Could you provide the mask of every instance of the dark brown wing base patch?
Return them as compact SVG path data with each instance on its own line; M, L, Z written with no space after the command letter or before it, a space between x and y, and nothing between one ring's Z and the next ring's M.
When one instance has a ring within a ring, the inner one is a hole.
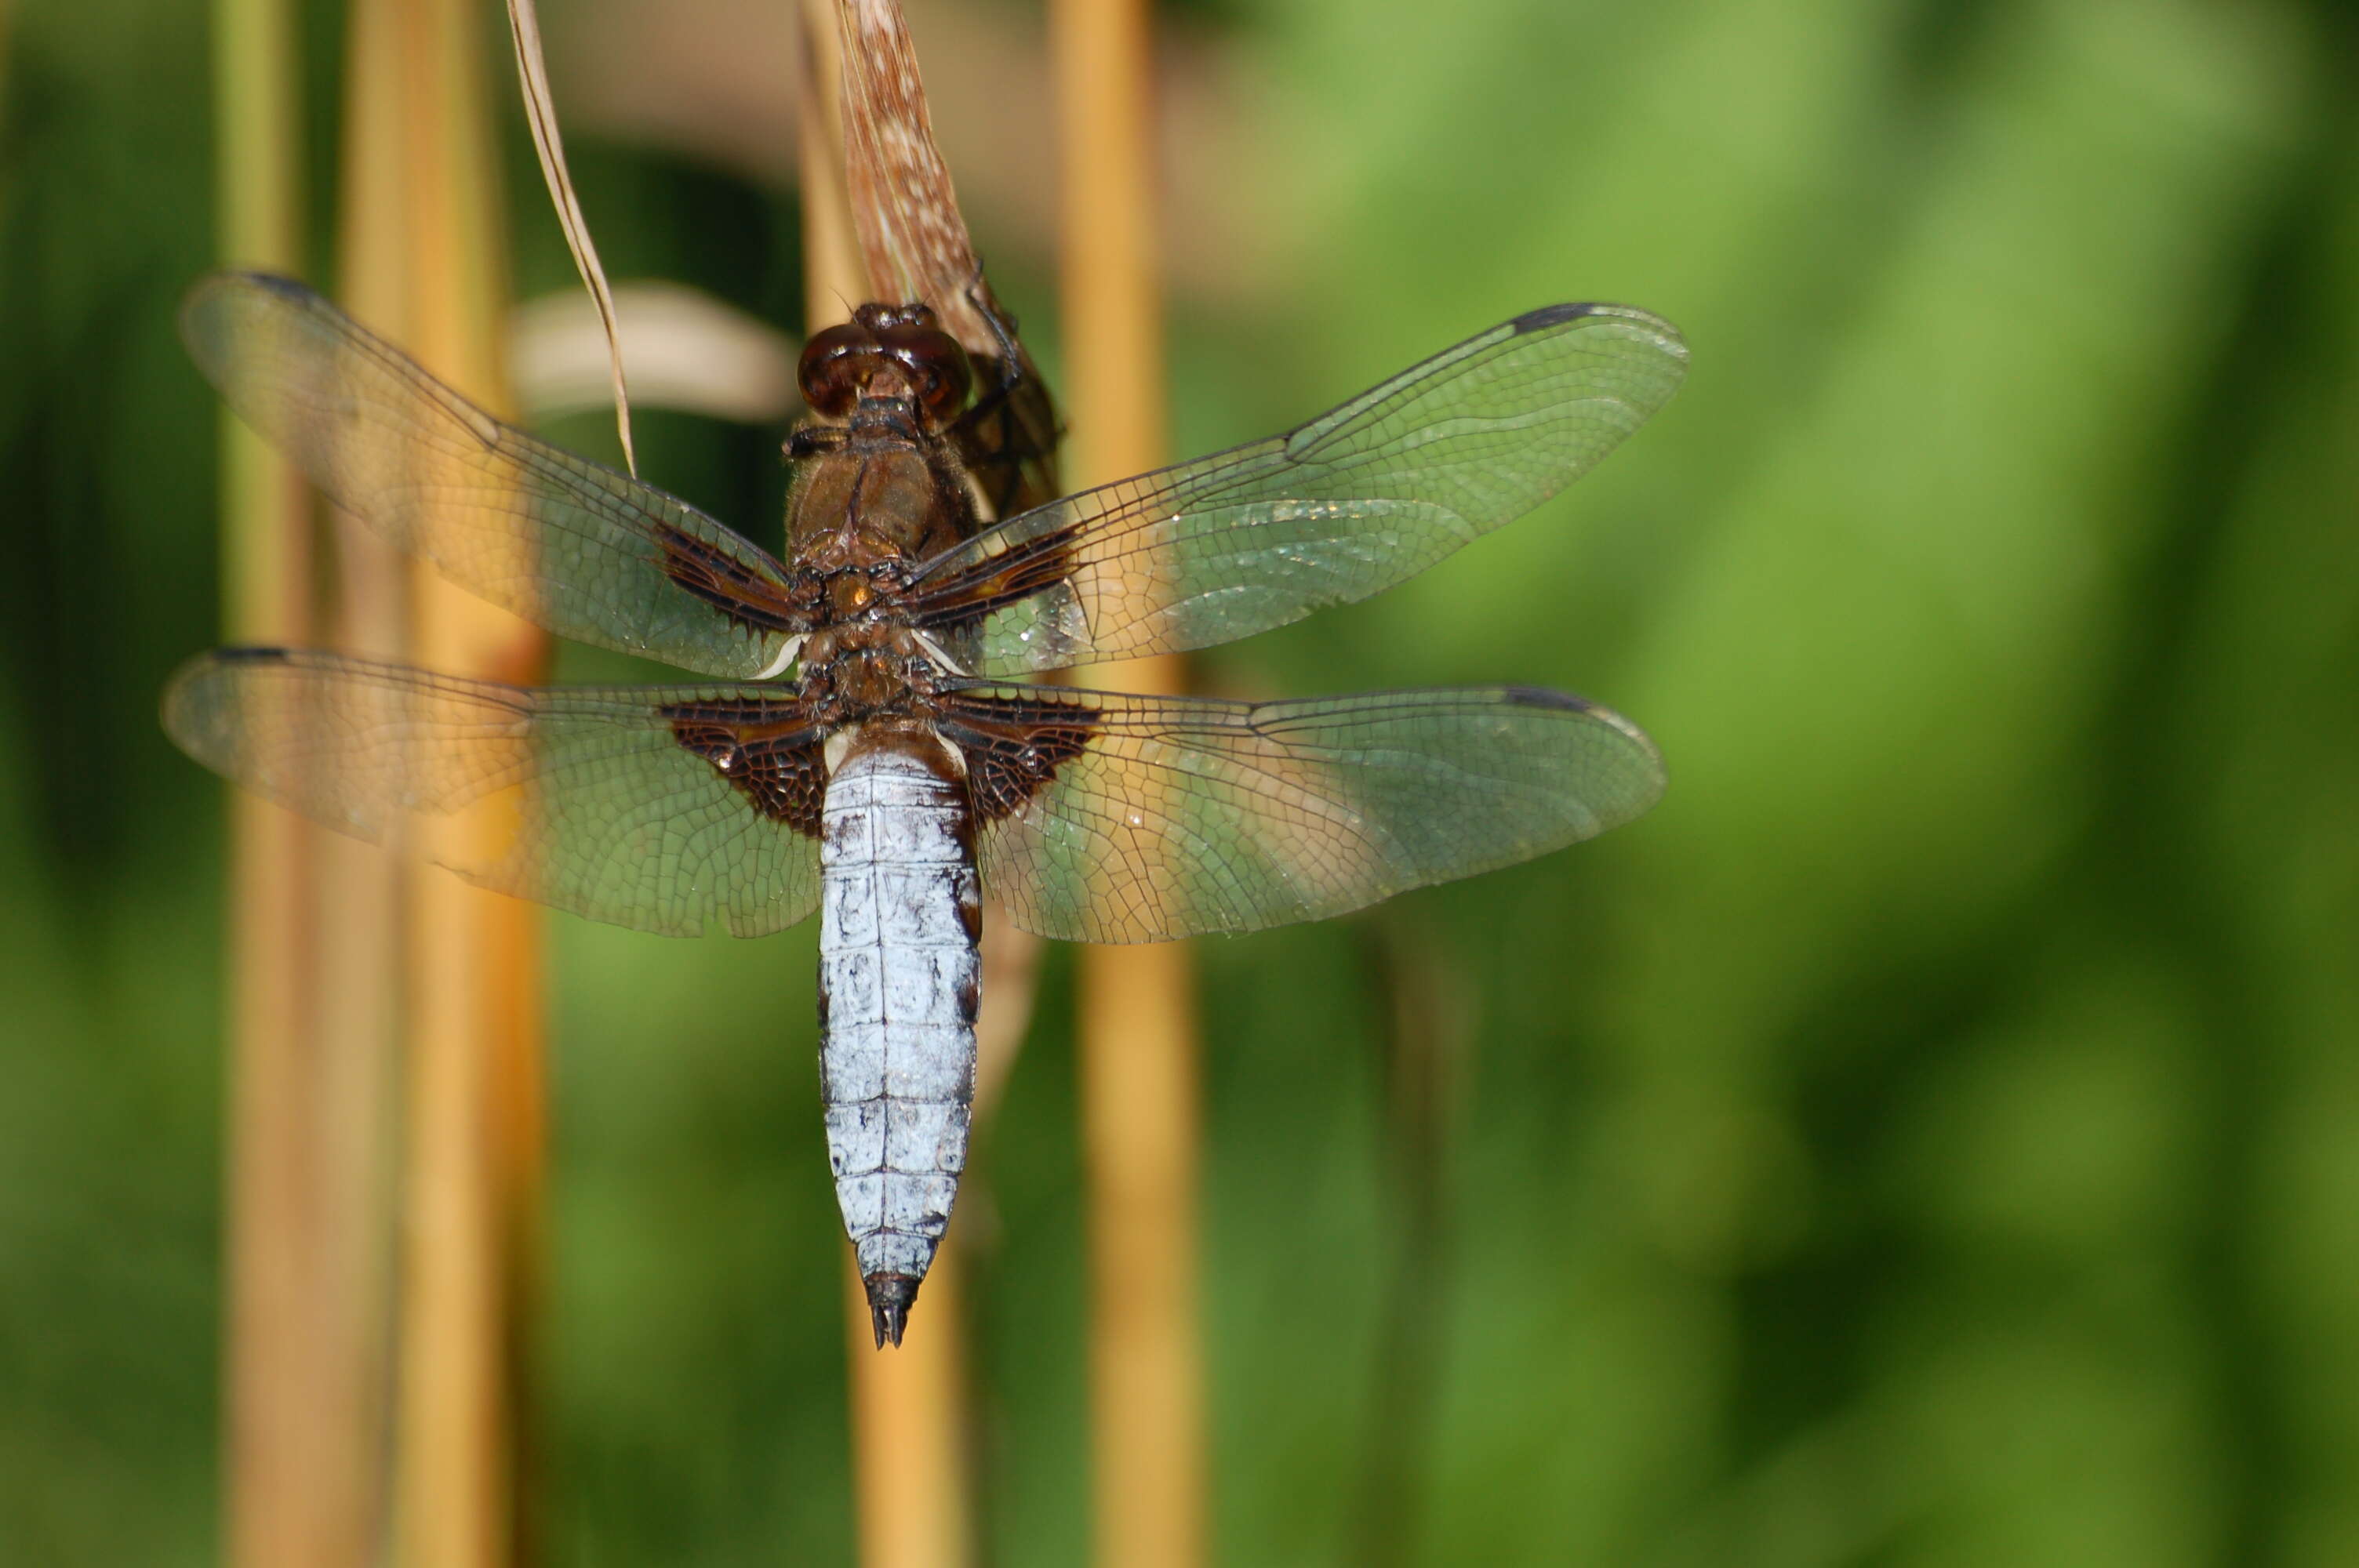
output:
M661 524L649 530L664 553L659 564L666 576L687 593L717 609L739 624L760 630L795 633L810 630L811 616L781 598L777 588L724 553L687 532Z
M988 824L1014 815L1052 782L1060 767L1083 752L1100 727L1098 710L1076 694L1045 690L1038 698L1008 697L1003 688L992 695L970 694L948 697L936 721L940 734L961 749L967 764L970 795L976 822Z
M979 623L990 614L1063 582L1075 569L1074 551L1094 518L1080 518L1026 539L1004 552L936 581L920 580L910 606L926 625L965 626Z
M809 719L800 702L723 701L668 704L659 710L681 747L704 759L763 814L813 839L820 838L826 779L822 733Z

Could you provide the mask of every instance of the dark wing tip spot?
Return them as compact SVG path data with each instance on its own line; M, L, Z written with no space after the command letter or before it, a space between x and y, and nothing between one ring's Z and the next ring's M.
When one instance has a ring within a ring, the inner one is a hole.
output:
M208 697L217 692L223 667L283 665L292 663L291 651L278 646L234 646L206 651L184 661L168 678L160 696L158 712L163 728L179 747L201 763L223 772L226 727L234 722L228 710Z
M1532 332L1593 315L1603 308L1594 303L1566 303L1544 307L1520 315L1509 323L1518 334Z
M1506 698L1513 706L1586 713L1594 710L1595 705L1587 699L1578 696L1547 688L1516 686L1506 688Z
M241 312L251 308L251 291L260 290L299 304L318 297L306 286L277 275L255 271L224 270L203 274L185 292L178 314L178 328L183 344L207 380L223 388L234 351L231 340L244 328L248 318Z
M223 278L240 281L294 300L302 301L314 297L314 291L300 282L284 276L264 271L241 269L215 275Z
M190 285L184 297L182 309L184 314L220 296L247 289L269 294L297 304L305 304L320 298L315 290L300 281L274 273L245 269L223 269L204 274Z

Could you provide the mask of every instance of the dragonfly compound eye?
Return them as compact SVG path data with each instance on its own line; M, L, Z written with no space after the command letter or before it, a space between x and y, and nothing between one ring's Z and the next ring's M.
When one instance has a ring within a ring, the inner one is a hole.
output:
M841 417L849 414L879 365L881 356L877 342L866 327L847 323L826 328L808 341L800 359L797 379L810 408L827 417Z
M877 332L884 352L902 368L922 409L935 425L945 424L963 408L973 380L965 351L955 340L938 329L923 325L892 325Z

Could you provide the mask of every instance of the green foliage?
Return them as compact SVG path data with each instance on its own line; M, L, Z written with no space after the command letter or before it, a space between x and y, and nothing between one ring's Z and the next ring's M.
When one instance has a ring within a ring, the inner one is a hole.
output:
M1183 302L1174 372L1183 449L1261 435L1515 311L1566 297L1628 300L1678 321L1696 355L1681 397L1577 490L1402 589L1207 658L1208 683L1254 694L1504 679L1567 686L1629 713L1662 744L1672 794L1651 817L1601 842L1352 922L1205 946L1209 1303L1223 1563L2330 1564L2359 1558L2359 26L2327 0L1228 0L1218 44L1247 65L1253 207L1290 225L1286 297L1234 315ZM171 338L172 302L209 257L200 13L33 5L11 37L0 171L0 425L14 527L0 590L0 1539L21 1562L210 1561L214 1463L217 795L156 732L153 697L174 661L212 640L212 404ZM810 937L674 943L557 921L555 1254L544 1406L552 1561L692 1564L845 1559L842 1276L811 1078ZM974 1293L993 1536L1011 1563L1083 1557L1081 1219L1061 970L983 1152L989 1195L960 1217L988 1254ZM797 296L791 202L658 154L574 137L577 175L615 276L678 276L780 318ZM1438 1164L1404 1159L1367 931L1387 920L1421 933L1473 1019ZM770 436L644 422L641 471L773 539L779 481ZM512 200L526 284L570 276L519 136ZM1385 1444L1408 1456L1375 1545L1354 1525ZM986 233L1019 307L1049 294ZM1441 1184L1436 1234L1411 1231L1419 1181ZM569 679L616 667L572 651Z

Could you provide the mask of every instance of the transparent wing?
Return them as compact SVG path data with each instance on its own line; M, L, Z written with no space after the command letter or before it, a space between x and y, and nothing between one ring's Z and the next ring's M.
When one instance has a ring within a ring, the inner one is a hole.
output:
M650 656L711 676L748 678L777 672L788 638L806 627L787 603L782 569L771 556L686 503L624 475L564 452L492 418L305 287L263 274L220 274L199 282L182 306L182 334L198 366L248 423L287 454L339 506L467 589L561 636Z
M1255 705L978 683L942 698L937 724L967 757L984 884L1025 929L1060 939L1116 943L1249 930L1345 913L1408 889L1503 867L1591 837L1638 816L1660 796L1665 780L1657 749L1627 720L1574 697L1530 688L1412 691Z
M981 620L983 674L1011 674L1212 645L1292 622L1324 605L1360 600L1418 573L1476 536L1521 515L1587 470L1672 395L1685 370L1686 348L1673 327L1646 312L1612 305L1562 305L1527 314L1454 347L1289 433L1051 503L990 529L929 561L916 581L921 613L947 622Z
M317 653L233 648L190 660L168 687L162 717L171 737L197 761L265 796L350 836L420 854L479 885L609 923L667 935L696 935L715 918L738 935L764 935L798 923L816 906L817 840L795 823L793 779L803 779L814 827L820 768L817 734L799 723L791 697L774 687L583 687L530 690ZM745 781L756 756L771 788L768 799ZM731 729L756 742L723 753L716 736Z

